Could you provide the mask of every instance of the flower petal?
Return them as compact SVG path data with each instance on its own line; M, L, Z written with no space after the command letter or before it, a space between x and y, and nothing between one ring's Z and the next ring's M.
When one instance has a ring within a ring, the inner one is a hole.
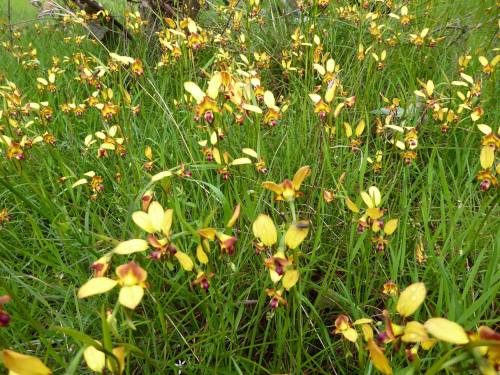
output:
M117 281L106 277L97 277L91 279L81 286L78 292L78 298L85 298L91 296L108 292L112 289L117 285Z
M423 302L426 296L427 291L424 283L419 282L410 285L402 292L398 300L396 308L398 312L402 317L406 317L413 314L420 306Z
M106 361L105 354L94 347L90 346L85 349L83 354L85 362L89 368L93 371L97 372L102 373L106 365Z
M352 328L347 328L346 330L342 332L343 336L348 340L354 343L356 342L358 338L358 334L356 330Z
M304 240L307 236L309 231L309 221L300 221L291 225L287 231L285 235L285 243L290 249L294 249L300 245Z
M349 207L347 208L353 212L358 213L359 213L360 209L359 208L350 198L346 197L345 200L346 206Z
M9 371L18 375L48 375L52 374L51 370L39 359L33 356L26 355L6 349L2 351L2 358L3 364Z
M148 214L150 218L150 220L155 232L159 232L162 228L162 225L164 216L164 212L163 208L159 202L155 201L153 201L150 205L148 209Z
M198 261L203 264L208 264L209 260L207 255L203 249L203 247L200 243L197 247L196 254Z
M132 214L132 218L135 224L141 228L142 229L149 233L154 233L155 229L151 221L151 217L145 212L141 211L137 211Z
M113 251L115 254L124 255L140 252L144 251L148 249L148 242L144 240L140 239L134 239L126 241L120 243L119 245L115 247Z
M144 290L141 286L137 285L127 286L121 288L119 295L119 303L124 306L130 309L135 309L142 299L144 294Z
M299 278L299 274L298 270L290 270L286 271L282 280L282 284L284 288L288 291L298 282Z
M179 251L177 251L174 255L181 265L184 270L188 271L192 271L194 264L190 257L186 253Z
M170 171L162 171L152 176L151 181L154 182L158 181L164 178L172 176L174 174Z
M390 219L384 226L384 232L386 235L390 235L394 233L394 232L397 228L398 224L398 219Z
M193 82L185 82L184 85L185 90L189 92L194 99L199 103L200 102L204 100L205 94L199 87L198 85Z
M168 209L164 211L163 221L161 225L161 230L165 236L169 237L173 219L173 213L174 213L173 209Z
M277 242L277 231L273 221L270 217L264 214L260 214L254 222L252 227L254 236L258 238L265 246L269 247L273 245Z
M384 354L381 348L377 346L377 345L373 339L369 339L367 347L368 348L371 360L372 360L373 364L382 374L387 375L392 375L393 373L392 369L388 360Z
M299 190L303 180L311 174L311 168L308 166L304 166L300 168L299 168L295 174L292 181L294 189L297 191Z
M466 333L464 329L458 324L444 318L431 318L424 323L424 326L428 333L437 338L438 340L453 344L461 345L469 343L469 338Z

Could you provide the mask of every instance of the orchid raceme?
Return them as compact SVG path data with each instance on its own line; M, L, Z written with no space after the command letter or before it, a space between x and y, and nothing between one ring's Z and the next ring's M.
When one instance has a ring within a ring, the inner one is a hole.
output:
M268 216L264 214L260 214L253 223L252 227L253 233L257 240L256 248L258 252L277 247L276 253L264 260L265 267L269 270L270 277L273 283L277 284L281 281L282 287L288 291L295 286L299 279L299 271L294 265L295 261L293 256L288 256L285 249L293 250L300 246L309 233L309 222L305 221L290 224L285 234L281 236L278 242L278 231L272 219ZM276 300L272 299L270 304L274 308L280 305Z
M368 227L374 235L371 240L375 245L377 251L382 252L389 241L385 238L392 235L396 230L399 223L399 219L392 219L385 221L383 218L385 211L380 207L381 203L381 194L379 190L376 186L372 186L366 191L362 191L360 195L366 207L366 209L358 220L358 232L363 233ZM348 209L355 213L359 213L363 211L348 197L346 197L345 202Z
M135 309L142 299L144 294L144 290L147 286L146 282L147 276L147 272L134 262L130 262L116 268L117 279L111 279L107 277L96 277L91 279L79 288L78 295L79 298L86 298L94 295L106 293L118 285L120 286L119 299L119 303L124 306L131 309Z

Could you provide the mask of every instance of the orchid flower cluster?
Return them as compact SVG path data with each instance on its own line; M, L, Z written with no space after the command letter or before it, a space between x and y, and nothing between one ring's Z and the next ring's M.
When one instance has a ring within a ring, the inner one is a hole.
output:
M265 182L261 185L275 194L274 200L288 202L292 215L292 222L283 224L279 231L271 217L265 214L260 214L253 223L252 227L253 233L256 239L255 246L258 255L265 254L264 265L268 269L270 278L275 287L266 289L266 293L270 298L270 307L274 309L288 304L284 294L292 289L298 281L300 276L299 268L299 254L297 250L308 235L310 227L309 221L297 219L295 211L295 199L303 195L300 190L303 180L311 174L310 166L303 166L297 171L292 181L286 179L281 183Z
M377 252L383 252L386 246L389 242L389 237L397 230L399 220L394 218L388 220L384 219L385 211L381 206L382 197L379 190L376 186L372 186L366 191L362 191L360 195L361 198L366 207L364 210L360 208L348 197L345 198L345 202L348 209L357 214L361 214L358 220L357 232L361 234L367 231L371 234L371 240L374 245Z
M343 314L336 317L334 334L340 334L345 339L355 345L358 351L367 350L371 361L376 369L386 375L390 375L394 373L389 359L385 352L390 350L395 353L404 349L408 361L417 371L420 366L419 350L428 351L439 343L451 344L458 348L462 348L469 353L469 358L474 359L482 373L486 375L496 374L500 367L500 335L487 326L480 326L476 332L466 332L462 326L455 322L442 317L432 317L422 323L417 320L411 320L411 316L415 314L424 302L428 291L422 281L410 285L399 294L394 282L388 282L384 287L384 293L389 295L396 299L396 306L397 318L389 310L384 309L382 313L382 321L377 322L371 318L360 318L351 323L350 317ZM363 334L361 340L358 328Z

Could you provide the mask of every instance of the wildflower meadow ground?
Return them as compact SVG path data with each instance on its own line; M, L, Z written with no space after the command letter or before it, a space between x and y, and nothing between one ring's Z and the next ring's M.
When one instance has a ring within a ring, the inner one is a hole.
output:
M237 0L145 1L107 0L100 6L92 1L4 0L0 4L0 374L36 375L53 374L497 374L500 369L500 227L499 202L500 146L499 123L500 2L493 0Z

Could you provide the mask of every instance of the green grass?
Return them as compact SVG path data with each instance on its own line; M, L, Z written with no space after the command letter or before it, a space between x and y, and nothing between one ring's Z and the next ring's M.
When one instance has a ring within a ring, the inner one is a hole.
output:
M330 140L307 97L319 83L311 68L311 59L304 59L305 75L291 74L286 80L280 72L281 50L290 48L290 36L298 25L311 43L309 28L314 19L285 19L266 6L264 27L242 21L250 52L265 51L273 57L270 68L261 72L262 83L277 96L283 95L290 105L276 128L229 124L228 115L223 119L226 137L221 146L236 158L244 147L259 148L269 167L268 175L259 175L252 166L233 167L228 182L216 174L214 163L205 162L197 142L207 137L194 121L191 106L173 104L184 96L183 82L193 80L205 89L207 78L201 69L210 72L217 69L212 63L218 47L210 44L191 61L185 54L176 65L156 72L157 53L137 34L132 42L116 47L117 53L140 58L146 67L144 76L135 80L122 71L102 79L120 99L125 87L142 111L135 118L123 107L117 118L126 139L126 157L96 158L96 148L83 155L84 137L106 127L97 110L78 117L60 112L59 105L73 100L79 104L96 90L76 82L77 66L62 59L79 51L107 62L107 53L103 47L86 40L80 46L62 42L65 36L85 34L81 29L48 26L35 33L32 22L17 29L22 36L14 43L38 49L39 69L27 69L2 47L0 55L0 74L17 85L29 102L49 101L55 116L48 125L37 124L25 131L31 136L51 132L57 140L56 146L37 144L27 152L27 160L17 164L0 153L0 210L6 206L13 220L0 227L0 293L7 292L14 299L3 308L13 317L10 327L0 329L0 347L39 356L57 373L89 373L80 357L84 339L55 329L64 326L103 342L102 313L116 304L117 291L79 301L76 291L90 278L90 265L119 241L145 237L130 216L140 208L140 198L150 185L150 175L143 170L145 146L153 148L154 173L186 163L193 178L169 178L151 187L161 205L175 209L174 233L210 226L222 229L236 204L241 204L241 217L233 233L239 238L234 256L220 255L214 243L210 254L211 286L207 293L189 285L195 277L171 262L154 262L141 255L114 258L113 267L135 258L148 272L149 289L137 310L117 309L118 335L111 335L114 344L125 343L139 349L127 356L126 373L156 374L177 372L176 361L186 361L183 372L228 374L271 373L369 374L376 372L365 353L333 333L336 316L346 314L354 320L368 316L381 320L384 307L395 313L395 300L380 293L384 283L392 279L402 290L413 282L424 281L429 294L414 318L423 321L432 316L443 316L472 331L481 325L498 326L499 261L500 251L498 189L481 192L475 177L478 172L481 134L466 114L443 135L437 122L428 117L419 127L418 157L411 166L405 166L398 150L373 131L375 117L369 112L384 105L381 96L401 98L403 108L412 102L420 81L433 80L439 92L449 96L453 91L448 82L459 79L457 57L469 51L474 57L466 73L483 79L480 101L485 113L479 122L497 128L500 116L496 106L499 75L482 76L478 55L492 56L498 29L494 19L495 1L414 1L408 6L417 19L402 33L418 33L425 27L443 30L432 37L447 36L436 48L418 48L404 41L393 48L376 44L364 61L356 60L358 44L371 45L367 29L339 19L332 10L345 2L331 2L331 16L319 14L315 22L324 47L342 67L341 80L345 89L356 98L356 105L329 122L337 134ZM303 165L311 165L312 173L303 184L304 196L296 200L297 217L311 221L309 236L299 250L300 282L287 294L288 306L271 311L264 289L273 287L261 257L254 253L252 223L260 212L272 216L276 224L293 221L287 204L273 202L271 193L260 186L263 181L290 178ZM376 253L367 234L356 233L358 216L347 209L343 198L348 196L362 206L359 193L374 184L380 189L388 218L399 218L399 227L382 253ZM72 183L91 170L104 177L105 190L96 201L91 201L88 187L71 188ZM46 77L54 56L59 56L64 73L57 78L57 93L37 91L36 77ZM362 117L368 121L360 151L352 153L342 122L354 124ZM211 8L200 14L200 24L212 30L223 30L226 21ZM431 367L450 346L440 344L429 352L421 352L423 369ZM385 351L395 369L410 367L403 352L390 347ZM22 2L14 1L13 23L32 18L34 13ZM451 364L442 373L474 373L476 367L467 361ZM183 236L176 245L195 258L196 237ZM386 70L377 71L369 54L387 49ZM366 158L374 158L377 150L383 150L383 168L377 175ZM331 205L322 200L322 190L339 188ZM226 48L239 62L240 46L234 38ZM414 250L422 243L426 262L418 263ZM12 136L12 128L1 118L4 134ZM7 29L0 36L2 42L10 40ZM408 118L406 126L416 126L416 119ZM3 2L0 19L7 18Z

